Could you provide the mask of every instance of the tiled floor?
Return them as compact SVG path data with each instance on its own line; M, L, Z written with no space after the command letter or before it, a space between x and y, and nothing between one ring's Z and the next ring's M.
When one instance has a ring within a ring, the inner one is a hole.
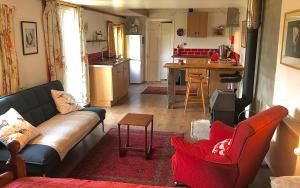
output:
M206 119L208 115L204 115L200 105L195 104L188 108L185 114L183 110L183 102L184 96L177 96L177 102L175 109L167 109L167 95L145 95L139 94L148 86L145 84L140 85L131 85L129 91L128 97L119 102L118 104L111 108L106 108L107 114L105 121L105 130L107 131L112 127L116 127L118 121L128 112L139 113L147 113L154 114L154 130L159 131L166 131L184 133L186 139L191 140L190 135L190 125L192 120L202 119ZM90 136L89 136L75 148L71 152L65 159L63 165L52 175L55 177L65 177L85 155L87 151L91 149L101 138L103 134L100 126L94 130ZM256 178L250 187L269 187L269 179L270 171L266 166L261 168ZM208 136L207 134L203 134L204 138Z

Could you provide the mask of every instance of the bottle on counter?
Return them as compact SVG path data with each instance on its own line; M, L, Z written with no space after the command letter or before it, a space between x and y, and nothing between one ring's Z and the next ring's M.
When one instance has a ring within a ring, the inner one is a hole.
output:
M177 54L179 57L180 53L180 45L178 43L177 48Z

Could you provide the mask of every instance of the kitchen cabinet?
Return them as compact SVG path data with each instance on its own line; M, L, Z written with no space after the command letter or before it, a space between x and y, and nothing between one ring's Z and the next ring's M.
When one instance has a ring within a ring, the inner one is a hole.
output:
M188 12L187 19L187 36L190 37L207 37L208 18L208 13L206 12Z
M129 65L127 61L125 62L114 65L90 65L89 69L90 77L90 86L91 106L105 106L110 107L126 96L127 96L128 92L129 84Z

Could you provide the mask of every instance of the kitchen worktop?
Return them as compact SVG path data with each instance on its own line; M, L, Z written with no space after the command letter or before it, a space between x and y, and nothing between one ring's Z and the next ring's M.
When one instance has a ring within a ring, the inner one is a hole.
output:
M89 65L93 67L113 67L123 63L129 61L129 59L108 59L101 61L102 60L90 62Z
M173 55L170 57L175 58L210 58L210 56L206 55Z
M166 68L171 69L198 69L196 68L203 69L209 69L207 70L216 69L221 69L234 70L238 70L240 71L244 69L244 68L241 64L225 63L223 61L218 63L218 61L216 61L212 63L208 63L204 65L191 64L185 63L181 64L177 63L167 63L163 66Z

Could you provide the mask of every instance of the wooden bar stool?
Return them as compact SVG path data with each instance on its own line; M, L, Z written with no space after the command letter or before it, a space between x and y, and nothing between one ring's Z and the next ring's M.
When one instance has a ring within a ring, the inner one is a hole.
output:
M187 107L189 103L201 103L203 108L204 114L205 116L206 110L205 105L205 101L203 85L206 84L207 84L207 77L200 73L199 74L193 73L191 74L189 74L188 77L187 89L185 99L185 105L184 112L186 112ZM197 96L190 96L190 92L192 87L192 84L196 84L199 86L198 89Z

